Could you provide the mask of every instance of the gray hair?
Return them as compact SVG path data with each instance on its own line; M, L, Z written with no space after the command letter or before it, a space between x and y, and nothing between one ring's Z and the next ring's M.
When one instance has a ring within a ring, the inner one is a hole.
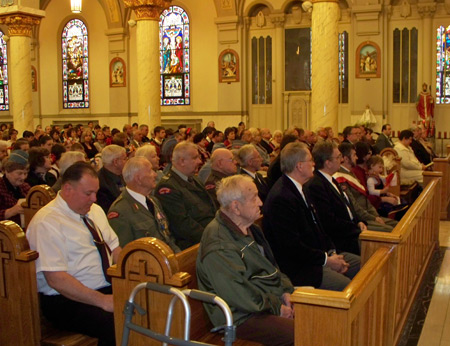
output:
M285 174L293 172L298 162L301 162L306 160L307 155L309 151L307 147L304 143L296 142L291 142L286 145L283 149L280 154L280 158L281 170Z
M249 162L253 157L254 151L256 150L254 146L250 144L249 144L242 146L239 150L237 154L238 160L241 166L245 167L248 166Z
M148 165L149 161L144 157L133 157L128 160L124 166L122 174L124 180L126 184L128 184L133 181L135 177L138 172L142 171L146 162Z
M115 159L119 158L122 154L126 152L125 148L114 144L105 147L102 151L102 161L104 166L109 165L111 165Z
M60 173L61 177L67 169L69 167L76 162L82 161L83 163L85 160L85 156L82 152L76 151L70 151L62 154L61 158L59 162Z
M235 175L229 177L223 178L218 184L217 190L216 192L218 201L219 201L221 208L228 208L231 203L236 200L242 202L246 199L242 185L245 181L253 183L252 177L241 175Z
M172 160L173 163L177 163L180 159L180 158L184 158L186 154L189 149L193 149L196 151L198 150L197 145L191 142L187 141L182 141L176 145L173 151Z
M135 153L135 157L143 157L148 159L149 155L152 153L156 153L156 149L154 145L148 144L147 144L138 148Z

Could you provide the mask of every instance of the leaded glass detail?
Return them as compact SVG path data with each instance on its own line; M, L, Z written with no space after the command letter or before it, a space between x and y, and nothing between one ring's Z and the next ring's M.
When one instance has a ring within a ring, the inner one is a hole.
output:
M160 85L161 105L190 105L190 34L189 19L185 10L177 6L172 6L161 13L159 25L160 27L159 34L160 48L160 74L161 72Z
M258 37L260 38L253 37L251 41L252 48L252 104L272 104L272 39L270 36L266 37Z
M339 34L339 68L338 66L339 72L339 103L348 103L348 44L348 33L345 31Z
M436 55L436 104L450 104L450 26L446 27L440 26L437 30Z
M8 70L7 45L4 39L4 33L0 30L0 111L5 111L9 110L9 97L8 76Z
M63 86L63 108L67 109L82 108L89 108L89 79L88 56L88 34L86 26L80 19L71 19L65 26L62 33L62 42Z

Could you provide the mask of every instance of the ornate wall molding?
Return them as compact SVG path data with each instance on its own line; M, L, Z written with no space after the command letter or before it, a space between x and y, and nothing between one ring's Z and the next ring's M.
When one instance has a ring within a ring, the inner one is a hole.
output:
M0 24L4 24L8 26L8 36L26 36L31 37L32 35L33 27L40 24L41 18L33 16L20 13L15 14L9 14L0 16Z
M171 0L123 0L125 7L130 8L135 12L137 20L158 20L159 22L159 17L162 11L167 8L171 5Z
M432 2L427 2L429 3L419 3L417 4L417 8L419 15L423 18L429 18L433 17L433 16L436 11L436 3Z

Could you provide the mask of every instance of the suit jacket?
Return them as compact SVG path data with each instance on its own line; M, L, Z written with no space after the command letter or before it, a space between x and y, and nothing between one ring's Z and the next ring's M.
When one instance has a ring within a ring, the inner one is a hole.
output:
M168 174L162 178L155 190L155 195L160 201L169 220L170 228L175 239L178 245L182 250L187 248L200 242L204 229L215 216L216 208L215 204L206 190L199 180L195 176L193 184L184 180L171 169Z
M249 176L252 178L258 190L258 195L262 202L264 203L270 189L267 183L267 181L260 173L256 172L255 174L255 178L254 178L244 170L241 168L239 168L238 174L241 174Z
M263 207L263 229L282 272L287 275L295 286L310 286L319 287L322 281L323 267L325 260L325 252L335 248L331 240L324 231L318 218L313 219L312 209L308 208L303 198L295 185L286 175L282 175L272 188Z
M414 153L417 158L422 164L426 165L432 162L432 158L431 156L422 144L418 141L414 139L413 138L411 145L412 150L413 148Z
M378 137L376 142L374 146L374 149L376 149L377 153L380 153L383 149L388 148L393 148L393 144L389 139L387 136L382 133L378 136Z
M271 154L272 153L274 148L273 147L271 144L263 139L260 141L260 145L266 150L268 154Z
M97 193L97 204L101 206L106 214L114 201L118 198L121 193L121 191L125 185L122 176L118 176L108 170L104 166L98 171L98 176L100 185L99 190Z
M134 198L131 195L125 188L120 195L111 206L107 215L109 223L116 233L119 238L121 248L133 240L145 237L154 237L165 242L171 247L174 252L180 251L169 231L169 225L165 215L162 211L162 207L157 199L153 197L148 197L153 205L153 211L149 210Z
M357 213L350 202L349 207L353 215L352 221L348 212L346 203L343 196L339 193L323 175L316 169L313 177L305 185L306 193L315 205L322 223L326 232L332 239L338 250L360 255L360 250L358 238L361 231L358 226L358 222L363 221L358 219Z

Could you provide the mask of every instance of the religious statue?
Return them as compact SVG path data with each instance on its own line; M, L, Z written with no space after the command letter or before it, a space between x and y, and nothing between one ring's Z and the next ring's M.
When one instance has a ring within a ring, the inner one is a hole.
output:
M435 105L433 96L428 91L427 84L423 82L422 88L422 92L418 95L416 103L416 108L419 116L425 128L427 133L427 137L433 136L434 132L434 121L431 120L434 116L434 105Z
M369 104L367 104L364 112L359 120L357 124L360 125L371 128L375 126L377 122L377 121L371 109Z

